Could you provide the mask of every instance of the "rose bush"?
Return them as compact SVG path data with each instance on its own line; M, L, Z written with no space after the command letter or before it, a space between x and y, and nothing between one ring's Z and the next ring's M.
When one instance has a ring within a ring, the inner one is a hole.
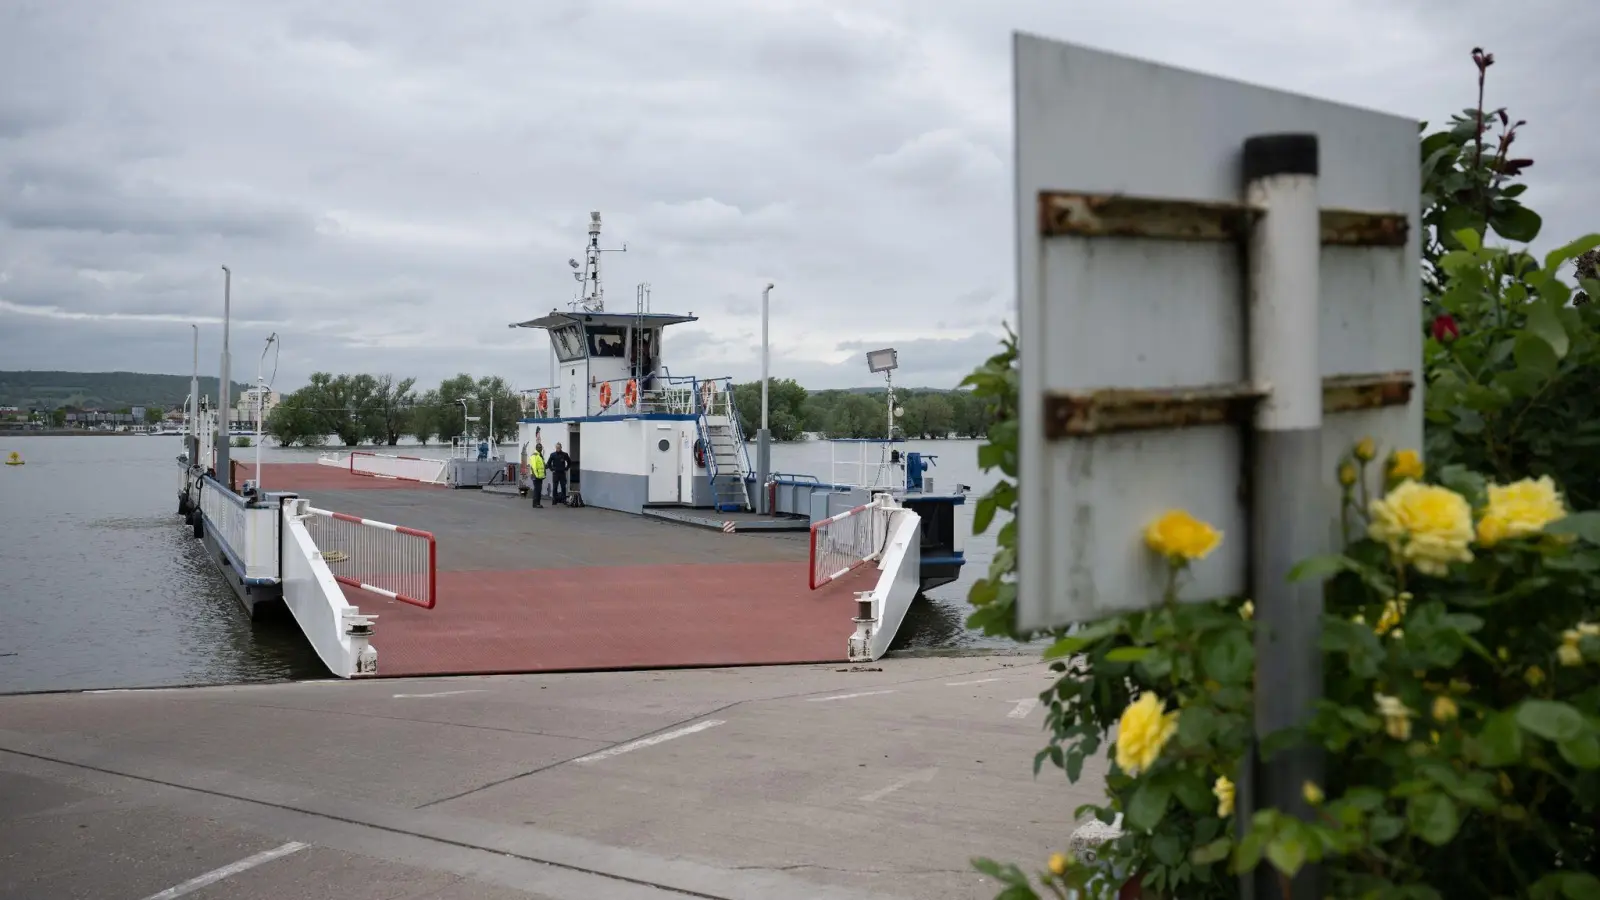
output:
M1334 465L1345 494L1339 516L1348 544L1336 555L1306 561L1295 574L1325 582L1325 698L1306 727L1273 737L1260 752L1306 741L1327 749L1326 783L1302 786L1316 814L1309 822L1266 808L1238 822L1235 784L1253 737L1253 604L1244 597L1178 605L1173 587L1225 537L1182 510L1159 517L1141 536L1169 577L1167 595L1145 611L1054 631L1047 655L1060 678L1044 693L1050 742L1033 760L1036 775L1047 762L1076 782L1090 756L1110 756L1106 803L1080 809L1108 823L1120 814L1123 831L1092 866L1058 853L1036 872L980 858L976 866L1001 882L1003 899L1050 896L1238 897L1239 874L1266 865L1283 874L1320 860L1330 897L1600 897L1600 609L1600 403L1600 304L1582 304L1560 276L1574 259L1580 290L1594 297L1594 235L1545 256L1485 246L1487 232L1524 242L1537 236L1540 219L1516 200L1523 186L1513 182L1532 162L1508 155L1519 123L1482 107L1480 90L1493 57L1476 50L1481 103L1422 141L1426 306L1423 323L1426 448L1380 448L1364 440ZM976 506L975 531L1002 520L989 572L972 590L972 628L1015 635L1016 346L1009 334L1002 350L967 380L1002 420L980 452L980 464L1005 476Z

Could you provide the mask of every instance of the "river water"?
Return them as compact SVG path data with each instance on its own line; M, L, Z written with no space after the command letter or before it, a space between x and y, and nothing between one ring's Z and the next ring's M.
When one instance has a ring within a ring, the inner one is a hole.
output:
M27 464L0 467L0 693L252 682L323 677L327 674L293 623L250 623L222 577L176 515L180 439L169 436L0 436L0 459L16 450ZM971 537L972 501L956 510L968 560L960 581L933 591L909 613L895 647L999 646L1005 643L966 632L967 591L989 566L998 521L986 535ZM958 483L973 487L974 501L997 477L978 471L975 441L908 442L904 448L938 456L931 474L940 490ZM834 455L825 441L774 445L771 462L776 472L814 474L825 480L858 480L853 469L833 467ZM265 447L261 457L268 462L312 462L318 451ZM254 448L233 451L237 460L254 460ZM841 643L850 625L841 622Z

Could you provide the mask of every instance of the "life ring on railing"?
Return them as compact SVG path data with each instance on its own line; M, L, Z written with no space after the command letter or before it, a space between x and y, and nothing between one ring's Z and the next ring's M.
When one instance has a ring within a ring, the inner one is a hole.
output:
M548 413L549 404L548 389L539 389L536 401L536 410L542 415Z
M631 409L638 405L639 398L639 393L637 381L630 378L624 389L622 398L625 406Z
M612 402L612 391L610 382L605 382L600 385L598 400L602 409L608 408Z
M709 414L711 410L712 404L715 394L715 383L710 381L701 383L700 394L702 412Z
M706 448L704 439L697 439L693 447L694 460L697 468L706 468Z

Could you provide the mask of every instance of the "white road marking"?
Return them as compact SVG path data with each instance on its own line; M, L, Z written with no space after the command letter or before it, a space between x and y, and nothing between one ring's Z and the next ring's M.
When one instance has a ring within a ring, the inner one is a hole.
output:
M472 689L470 690L458 690L429 693L398 693L393 695L394 699L405 698L431 698L474 693L487 692L487 689Z
M871 691L807 698L808 702L818 702L835 700L852 699L861 697L894 693L898 691L892 690L885 690Z
M602 760L635 750L648 747L724 724L724 720L707 720L695 724L612 747L596 753L572 760L576 763L588 763Z
M860 797L860 801L866 803L875 802L892 793L916 782L930 782L938 772L937 766L914 772L883 788Z
M962 681L946 683L946 686L966 686L994 682L1002 679L996 677L966 681Z
M1038 702L1036 698L1011 701L1015 704L1014 708L1008 713L1008 717L1016 719L1020 719L1024 718L1031 712Z
M263 864L292 854L310 845L299 842L290 842L274 849L262 852L206 873L150 896L145 900L171 900L189 894Z

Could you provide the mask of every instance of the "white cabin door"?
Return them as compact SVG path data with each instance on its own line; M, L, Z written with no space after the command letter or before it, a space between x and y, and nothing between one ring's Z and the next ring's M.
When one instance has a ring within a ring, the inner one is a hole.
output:
M680 502L680 458L677 430L671 424L663 423L651 430L647 455L649 461L648 484L648 503L669 503Z

